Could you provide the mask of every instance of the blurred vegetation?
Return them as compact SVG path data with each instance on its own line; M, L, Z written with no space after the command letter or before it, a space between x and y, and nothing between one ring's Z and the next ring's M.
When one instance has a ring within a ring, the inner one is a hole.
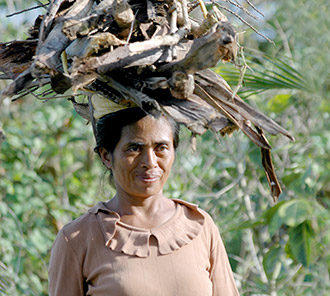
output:
M329 274L330 270L330 134L329 121L330 59L329 8L326 0L279 0L274 3L270 1L255 1L266 14L265 20L254 24L275 41L275 46L260 38L249 29L239 27L238 31L247 31L239 36L244 49L247 68L239 94L253 106L262 110L294 134L296 141L292 142L282 136L270 137L274 161L283 186L283 192L278 203L273 205L260 160L260 151L239 131L230 137L220 138L209 132L197 139L197 151L193 152L190 147L188 130L181 130L181 145L177 153L176 163L166 189L167 196L174 198L182 198L197 203L212 215L219 227L227 249L241 295L328 295L330 288ZM47 295L47 266L50 248L58 230L66 223L82 214L99 200L106 200L114 194L114 190L108 184L104 169L93 151L94 140L90 126L74 112L69 101L50 101L43 103L31 98L23 98L13 103L6 99L0 106L0 123L7 137L0 150L0 295ZM1 31L1 41L24 38L27 26L31 23L37 12L5 19L5 14L34 5L34 1L8 1L0 1ZM224 76L235 89L241 73L231 65L220 65L216 71ZM5 82L0 82L0 88L4 88Z

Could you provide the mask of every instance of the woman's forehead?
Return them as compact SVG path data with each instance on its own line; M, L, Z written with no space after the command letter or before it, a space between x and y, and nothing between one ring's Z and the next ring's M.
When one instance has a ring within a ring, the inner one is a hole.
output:
M147 116L134 123L124 127L122 130L121 140L130 141L154 141L158 142L167 141L173 141L173 134L172 127L169 121L163 116L156 118L151 116Z

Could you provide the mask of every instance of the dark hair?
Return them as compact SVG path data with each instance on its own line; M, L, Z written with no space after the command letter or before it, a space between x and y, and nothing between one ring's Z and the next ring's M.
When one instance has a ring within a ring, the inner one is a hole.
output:
M103 147L110 153L112 154L121 137L122 129L126 126L133 124L148 115L140 107L134 107L121 110L104 116L97 121L96 130L96 146L94 150L95 152L99 153L99 149ZM179 141L179 124L169 117L166 117L172 128L173 136L173 145L175 149L178 147Z

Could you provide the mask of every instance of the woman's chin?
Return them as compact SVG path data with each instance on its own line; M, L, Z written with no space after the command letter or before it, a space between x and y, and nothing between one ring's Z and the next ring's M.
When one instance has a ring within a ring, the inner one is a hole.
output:
M157 184L151 183L143 183L142 186L136 186L132 192L131 191L131 195L135 195L135 196L147 198L148 197L160 194L162 194L162 187L155 185Z

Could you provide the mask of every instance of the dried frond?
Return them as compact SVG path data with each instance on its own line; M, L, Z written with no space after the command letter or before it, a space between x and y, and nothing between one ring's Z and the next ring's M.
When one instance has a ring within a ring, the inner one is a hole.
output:
M270 156L270 146L262 130L274 134L282 134L292 139L291 134L263 114L246 104L237 94L238 87L234 92L222 77L209 69L221 62L231 62L236 64L238 46L235 31L223 12L228 12L240 20L261 36L271 42L240 15L224 5L235 5L247 17L258 18L236 0L227 0L211 1L214 5L207 11L203 1L174 0L170 1L156 0L139 1L135 0L83 0L79 1L67 0L57 0L50 3L46 14L38 17L30 31L28 40L0 44L0 70L4 73L0 78L10 78L14 81L1 92L0 99L9 96L17 100L29 93L39 100L70 99L77 113L95 125L95 119L90 101L92 96L101 96L124 107L137 105L146 112L155 116L165 113L191 130L193 135L202 134L209 129L223 136L239 129L262 149L262 159L274 199L281 192ZM205 20L194 20L189 14L198 4L203 13ZM89 104L77 102L75 97L81 94L89 97ZM250 1L246 1L249 7L261 14ZM244 64L241 68L241 85L245 69Z

